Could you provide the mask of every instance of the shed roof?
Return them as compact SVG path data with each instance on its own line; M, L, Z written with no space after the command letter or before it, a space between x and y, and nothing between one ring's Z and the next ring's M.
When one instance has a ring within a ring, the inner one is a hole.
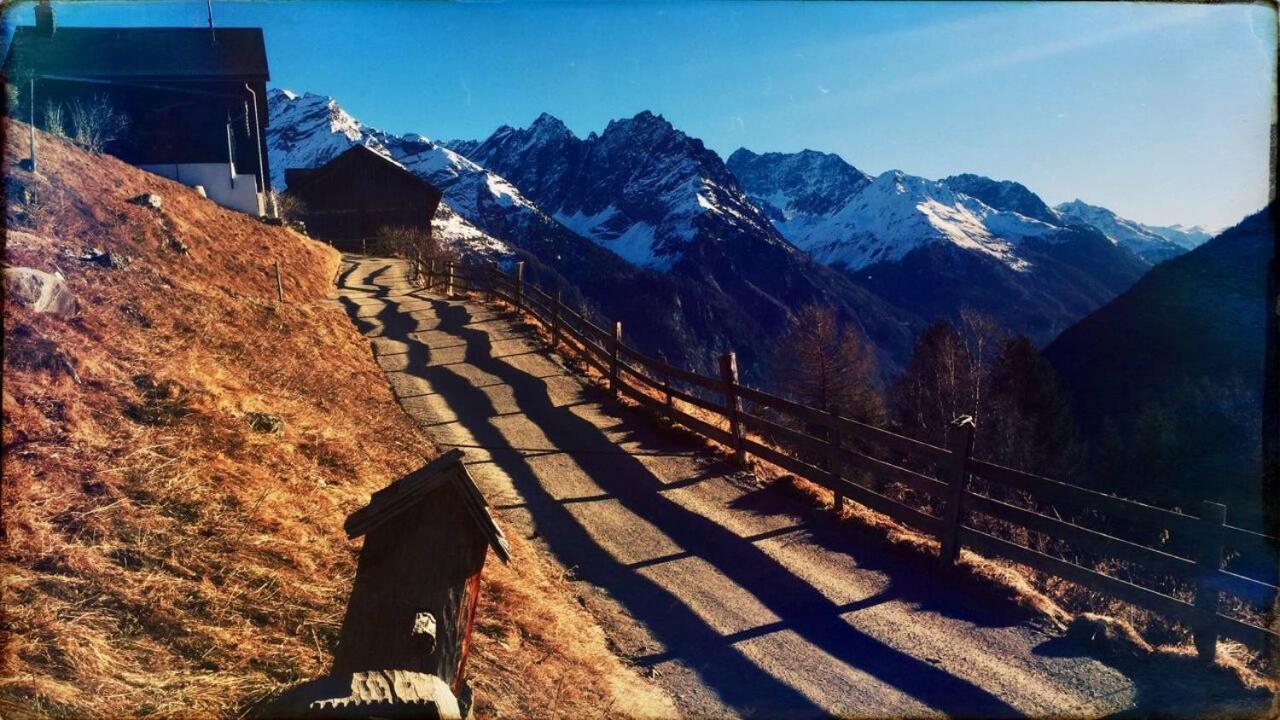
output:
M292 174L294 180L289 183L289 190L295 191L309 184L323 179L334 173L341 173L344 166L355 162L370 161L382 163L398 171L408 178L438 194L441 191L429 182L409 170L401 163L363 144L355 144L327 161L324 165L314 168L286 168L286 175Z
M366 534L429 496L432 492L448 483L453 483L463 500L465 510L485 537L496 554L505 562L510 561L510 550L505 536L488 511L488 503L462 462L464 451L454 448L417 470L410 473L372 495L369 504L350 514L344 525L348 538L354 538Z
M4 66L5 75L11 79L30 71L43 76L107 79L152 80L231 80L254 82L270 80L262 28L217 28L214 35L206 28L127 27L119 28L58 27L52 36L41 35L34 26L18 26L15 30Z

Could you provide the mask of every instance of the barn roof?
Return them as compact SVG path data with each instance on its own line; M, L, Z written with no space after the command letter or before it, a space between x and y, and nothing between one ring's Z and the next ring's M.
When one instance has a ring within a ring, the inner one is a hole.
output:
M465 509L496 554L505 562L510 561L510 550L506 538L488 511L488 503L462 462L464 451L455 448L417 470L412 472L373 494L368 505L350 514L344 525L348 538L354 538L366 534L402 512L412 507L446 484L451 483L458 489Z
M270 78L262 28L216 28L216 43L208 28L126 27L122 28L58 27L52 36L43 35L33 26L20 26L15 29L4 67L6 77L12 79L30 71L42 76L160 81L169 80L233 80L247 82L265 82Z
M288 183L290 190L297 190L306 185L324 178L333 173L341 173L344 166L348 163L366 161L374 161L382 163L399 171L409 178L439 194L439 189L427 181L406 168L403 164L363 144L355 144L327 161L324 165L314 168L286 168L286 174L294 179Z

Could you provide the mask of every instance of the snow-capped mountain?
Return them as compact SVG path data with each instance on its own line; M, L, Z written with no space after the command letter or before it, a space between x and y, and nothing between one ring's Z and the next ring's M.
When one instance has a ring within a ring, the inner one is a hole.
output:
M1212 233L1198 226L1188 228L1178 225L1164 227L1147 225L1120 217L1106 208L1088 204L1078 200L1060 204L1055 209L1064 221L1088 224L1098 229L1114 242L1127 248L1136 254L1154 264L1181 254L1200 245L1212 237Z
M782 235L821 262L855 271L874 263L899 261L913 250L939 243L947 243L997 259L1015 270L1027 269L1027 261L1016 252L1019 242L1028 237L1046 236L1057 227L1021 213L997 209L946 184L891 170L871 179L837 156L809 151L793 154L772 153L762 156L741 148L730 157L728 167L738 177L753 200L764 208ZM824 178L839 178L835 183L824 183ZM813 188L823 182L820 193Z
M717 353L736 349L746 377L769 384L780 334L795 311L809 302L832 307L875 345L887 373L906 359L916 333L928 322L971 307L991 313L1009 329L1043 342L1124 290L1151 265L1118 241L1051 208L1023 185L966 174L936 181L891 171L872 178L835 155L808 151L794 154L735 152L728 163L660 116L645 111L580 138L552 115L544 114L526 128L503 126L486 139L436 143L419 134L392 135L357 122L329 97L272 91L269 145L277 178L289 167L314 167L357 142L384 153L442 189L445 198L436 231L474 253L524 258L529 281L564 290L569 301L623 322L627 338L648 353L662 353L676 364L710 370Z
M437 230L448 220L454 233L481 233L478 242L500 242L526 263L526 278L544 287L561 287L567 300L623 322L629 342L685 366L712 370L717 353L737 349L745 375L760 383L769 381L776 339L794 309L810 301L830 305L864 332L880 350L887 369L904 359L918 320L880 300L843 275L815 263L784 240L747 199L716 155L651 113L614 123L602 133L581 140L548 115L526 130L501 129L486 143L435 143L420 135L393 135L359 123L329 97L273 91L269 143L273 168L281 177L286 167L314 167L357 142L386 154L442 189L446 203L456 215L437 218ZM465 149L474 157L467 158L452 148Z
M393 135L365 126L347 113L331 98L309 93L299 95L288 90L274 89L268 95L270 125L267 140L271 161L273 187L285 188L284 175L286 168L316 168L356 144L365 145L397 161L410 170L441 188L445 197L432 221L436 237L464 254L496 258L509 258L514 250L509 244L475 226L468 218L481 215L490 208L523 207L536 212L509 184L453 152L418 134Z
M559 120L545 113L524 130L503 126L478 145L463 144L472 159L508 178L543 209L569 228L607 248L637 266L668 270L681 259L686 249L699 238L737 237L784 246L761 211L749 201L721 160L700 141L676 129L666 119L645 111L629 119L611 121L602 133L579 139Z
M763 338L775 337L795 309L810 301L834 306L886 349L895 365L906 347L903 330L917 321L866 292L849 278L818 263L787 241L749 198L719 156L660 116L646 111L631 118L612 121L600 132L580 138L554 117L545 113L526 128L501 127L481 142L454 141L450 146L468 152L471 159L510 180L521 192L558 221L641 269L658 272L683 288L682 314L699 315L698 305L722 307L740 317L734 320Z
M992 314L1008 328L1046 343L1055 333L1125 290L1150 264L1088 226L1072 227L1024 185L966 174L935 181L892 170L871 178L835 155L812 152L756 154L741 148L730 157L728 166L785 237L819 261L842 269L881 297L924 318L952 317L965 305Z
M1020 183L1006 180L1001 181L978 175L966 173L945 178L941 182L956 192L965 194L999 210L1009 211L1053 225L1061 225L1059 215L1052 209L1036 194Z

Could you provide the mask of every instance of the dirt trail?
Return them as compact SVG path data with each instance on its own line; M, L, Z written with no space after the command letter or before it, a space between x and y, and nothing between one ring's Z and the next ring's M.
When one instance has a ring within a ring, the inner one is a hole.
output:
M884 548L855 546L820 515L779 491L769 489L693 442L682 441L585 386L511 317L479 304L441 298L408 287L401 263L352 257L339 277L339 298L370 342L401 404L445 446L460 447L507 531L533 537L581 582L583 599L619 651L672 694L685 715L853 716L1101 716L1131 708L1143 692L1132 680L1044 632L963 602L928 577L894 570L892 553Z

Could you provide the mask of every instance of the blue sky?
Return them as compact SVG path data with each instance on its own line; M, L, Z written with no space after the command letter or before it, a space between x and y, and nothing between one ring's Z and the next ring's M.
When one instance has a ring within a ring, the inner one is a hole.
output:
M310 2L214 2L215 18L223 26L264 26L274 86L332 95L359 120L395 132L419 132L437 139L485 137L500 124L526 125L544 110L561 118L580 136L644 109L660 113L725 157L740 145L759 152L810 149L834 152L873 175L892 168L933 178L966 171L1023 182L1053 204L1079 197L1140 221L1225 226L1264 205L1268 195L1268 141L1275 73L1275 12L1263 5L1216 6L1113 3L801 3L797 2L585 3ZM54 3L62 25L203 25L205 2L86 2ZM30 5L13 9L14 22L31 23Z

